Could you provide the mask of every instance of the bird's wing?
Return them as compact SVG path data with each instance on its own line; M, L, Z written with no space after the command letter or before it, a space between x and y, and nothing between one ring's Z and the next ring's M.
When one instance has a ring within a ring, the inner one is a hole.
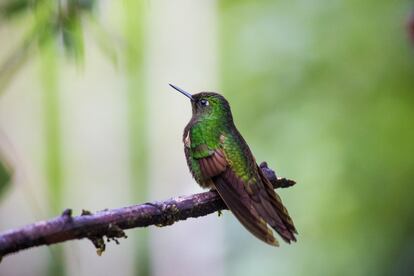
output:
M265 220L260 214L248 192L246 192L245 183L238 177L229 166L223 173L217 176L213 177L214 186L223 200L239 221L254 235L261 240L267 243L275 246L279 245L272 232Z
M272 185L256 164L252 169L258 171L247 181L237 174L226 154L226 146L222 145L221 147L215 149L211 149L206 145L200 145L193 149L193 154L197 163L203 179L211 179L216 189L223 200L236 217L250 232L263 241L272 245L279 245L268 225L269 225L287 242L296 241L294 234L297 233L292 221L280 198L275 192ZM244 154L251 154L249 150L244 150Z
M267 179L258 165L256 165L257 170L260 180L257 185L250 185L250 187L254 187L257 189L255 191L251 191L247 189L251 197L255 203L256 208L258 209L260 214L264 217L267 223L269 223L272 228L277 231L282 238L287 242L296 241L295 235L297 232L287 210L284 206L279 196L278 196L269 180ZM260 210L260 206L264 206L263 210Z
M190 162L196 161L203 180L211 180L220 196L239 221L255 236L265 242L272 245L278 246L278 243L267 223L259 213L250 195L245 188L245 184L234 172L226 156L223 148L211 149L203 144L191 149L193 154ZM186 150L190 150L188 147Z

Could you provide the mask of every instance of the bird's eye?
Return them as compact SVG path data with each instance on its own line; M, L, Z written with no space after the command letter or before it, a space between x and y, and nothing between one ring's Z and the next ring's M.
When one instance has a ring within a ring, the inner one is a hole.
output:
M201 105L204 106L208 106L209 104L208 100L204 99L201 99L200 102Z

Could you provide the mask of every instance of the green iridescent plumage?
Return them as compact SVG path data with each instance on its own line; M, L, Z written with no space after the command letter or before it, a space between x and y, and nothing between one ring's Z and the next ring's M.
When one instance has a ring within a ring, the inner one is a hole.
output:
M216 189L228 207L242 224L253 234L260 239L272 245L278 245L269 226L276 230L286 242L296 241L295 234L297 233L292 221L286 209L270 183L263 174L257 164L247 144L236 128L234 124L229 104L225 98L218 93L204 92L192 95L175 86L170 85L191 99L193 116L184 131L183 139L187 163L194 178L202 187Z

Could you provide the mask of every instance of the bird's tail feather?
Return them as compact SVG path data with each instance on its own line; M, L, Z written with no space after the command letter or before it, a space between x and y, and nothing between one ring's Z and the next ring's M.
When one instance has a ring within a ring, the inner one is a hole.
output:
M274 191L271 183L264 176L259 169L261 182L254 185L250 185L246 186L230 169L212 179L215 187L222 199L240 222L255 236L263 241L272 245L279 245L271 230L267 225L269 225L287 242L296 241L295 234L297 233L292 221L286 209L283 205L279 197Z

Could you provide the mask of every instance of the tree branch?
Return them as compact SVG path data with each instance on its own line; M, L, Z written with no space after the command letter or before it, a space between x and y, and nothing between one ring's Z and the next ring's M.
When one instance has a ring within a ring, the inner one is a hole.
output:
M81 215L73 217L71 209L66 209L61 216L22 227L23 228L14 229L0 233L0 258L12 253L29 248L37 246L54 244L70 240L87 238L92 241L96 248L99 256L105 249L105 243L104 238L106 235L107 241L113 240L118 244L118 238L127 238L123 230L139 227L145 227L150 225L163 226L170 225L177 221L204 216L227 208L224 203L215 191L206 192L187 196L178 197L159 202L146 203L127 207L100 211L93 213L83 210ZM264 161L260 166L265 175L271 182L275 188L285 188L294 185L295 181L277 177Z

